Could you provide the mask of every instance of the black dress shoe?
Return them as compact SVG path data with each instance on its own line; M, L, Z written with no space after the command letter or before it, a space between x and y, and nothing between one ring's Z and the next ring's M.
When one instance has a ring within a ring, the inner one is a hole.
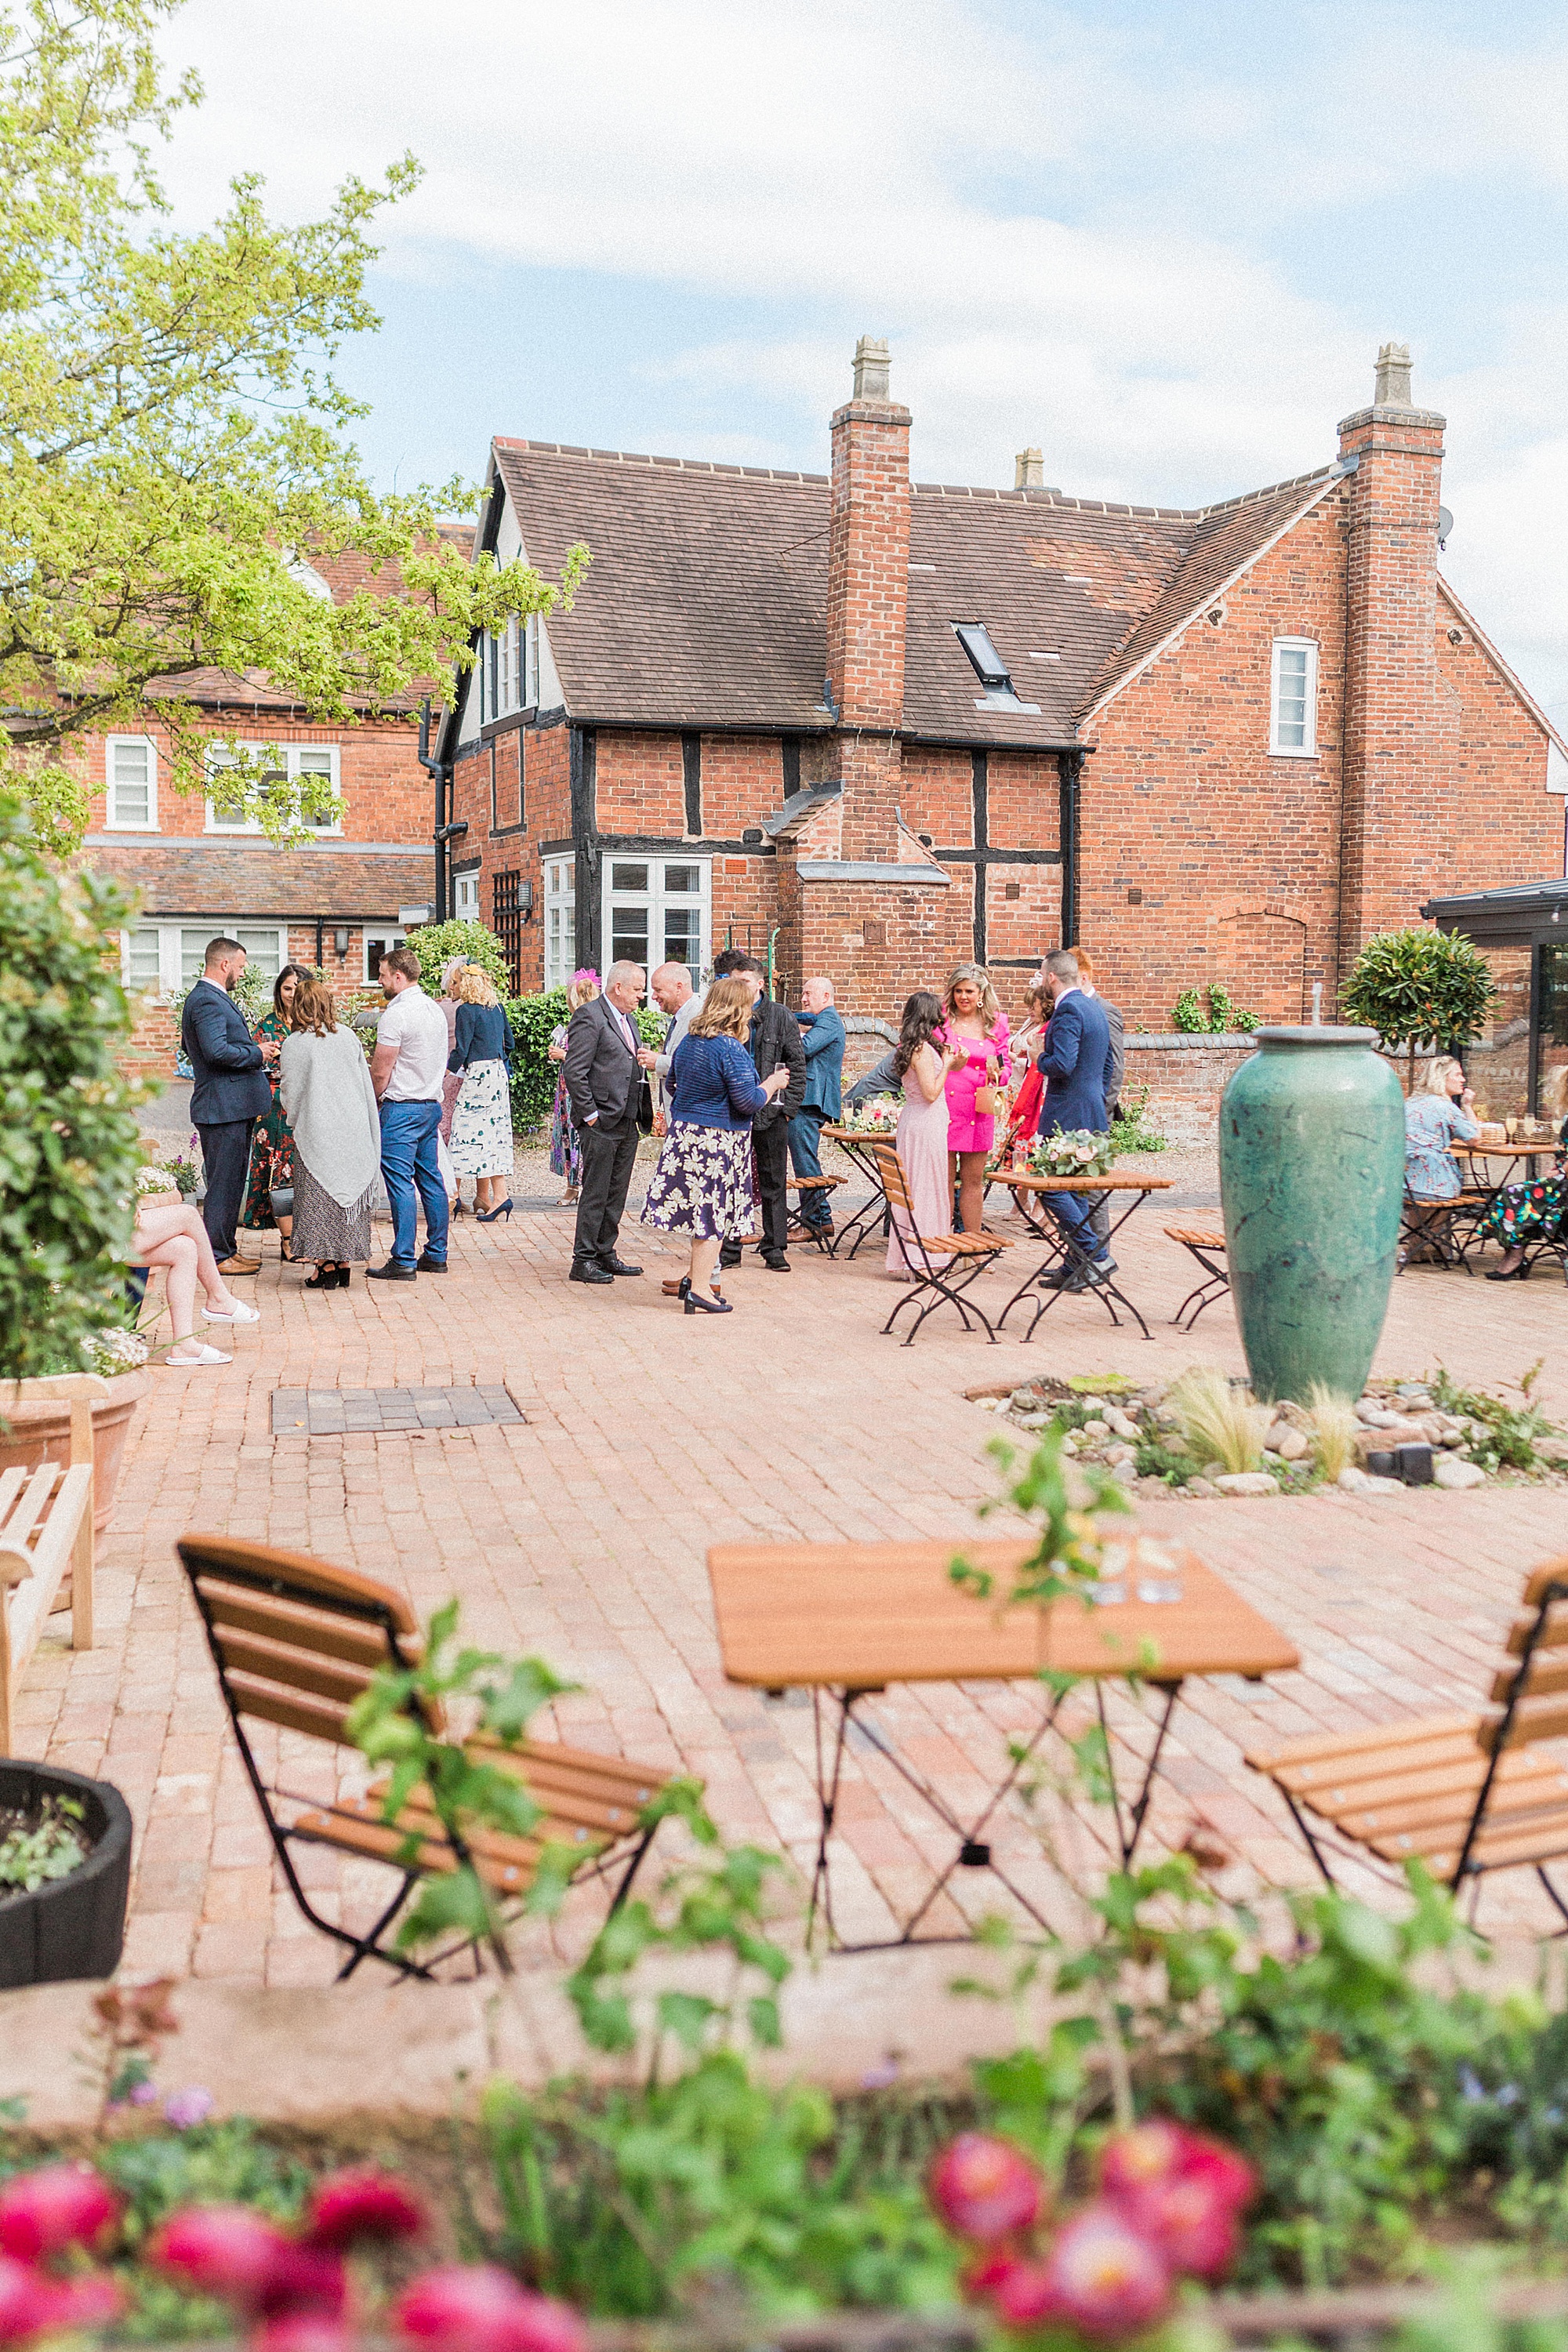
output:
M607 1270L594 1262L574 1263L568 1278L574 1282L608 1286L613 1284L613 1277Z
M409 1282L418 1279L415 1266L403 1266L390 1260L381 1266L367 1266L366 1278Z
M612 1276L626 1277L642 1276L644 1270L641 1266L628 1264L616 1255L599 1262Z
M777 1272L792 1272L788 1258L781 1254L763 1254L763 1262L767 1270Z
M416 1262L416 1272L441 1275L447 1273L448 1269L447 1260L435 1260L426 1249Z
M737 1246L732 1248L726 1244L721 1250L719 1263L721 1267L728 1269L733 1269L740 1266L742 1260L741 1249Z

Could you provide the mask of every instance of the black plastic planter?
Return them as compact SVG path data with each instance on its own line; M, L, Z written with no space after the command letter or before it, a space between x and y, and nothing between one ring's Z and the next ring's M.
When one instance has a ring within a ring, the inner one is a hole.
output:
M110 1977L118 1966L122 1948L131 1859L132 1821L125 1801L110 1784L39 1764L0 1759L0 1808L30 1808L46 1795L67 1796L82 1805L82 1828L91 1843L90 1853L77 1871L29 1892L0 1894L0 1990L31 1984Z

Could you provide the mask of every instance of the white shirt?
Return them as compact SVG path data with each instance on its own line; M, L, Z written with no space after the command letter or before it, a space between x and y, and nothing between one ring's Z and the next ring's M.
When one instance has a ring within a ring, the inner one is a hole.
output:
M403 990L388 1003L377 1024L377 1047L395 1046L398 1055L383 1092L383 1101L440 1100L449 1050L446 1018L439 1006L416 983Z
M672 1107L668 1080L675 1052L687 1034L691 1021L700 1007L704 992L694 992L683 1003L673 1016L665 1045L656 1060L656 1073L659 1081L661 1102L667 1113Z

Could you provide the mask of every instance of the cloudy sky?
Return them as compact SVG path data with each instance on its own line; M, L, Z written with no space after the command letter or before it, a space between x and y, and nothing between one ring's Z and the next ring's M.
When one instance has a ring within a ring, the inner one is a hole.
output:
M1568 19L1559 5L1254 0L190 0L164 43L170 60L199 67L207 102L182 121L164 172L184 215L216 206L230 173L262 169L276 212L304 218L346 170L372 177L406 148L426 166L422 189L392 216L373 289L385 323L348 354L345 376L373 405L363 443L384 481L478 477L491 433L819 469L858 332L891 339L895 393L913 408L916 478L1011 485L1013 452L1039 444L1048 481L1077 493L1190 505L1294 475L1332 457L1336 419L1369 400L1377 343L1411 342L1417 398L1448 416L1449 577L1554 714L1568 719Z

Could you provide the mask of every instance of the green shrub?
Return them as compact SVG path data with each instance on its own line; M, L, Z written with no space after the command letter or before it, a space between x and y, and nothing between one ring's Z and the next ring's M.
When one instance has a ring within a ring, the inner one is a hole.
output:
M561 1066L549 1058L548 1048L553 1029L569 1022L570 1013L564 987L510 1001L506 1008L516 1043L510 1079L513 1128L518 1132L535 1130L549 1121ZM645 1005L636 1014L636 1025L645 1044L657 1047L662 1045L667 1017Z
M1408 1048L1407 1092L1414 1089L1415 1050L1424 1044L1447 1049L1467 1044L1481 1034L1496 989L1484 953L1468 940L1419 929L1375 936L1362 950L1342 992L1342 1006L1345 1020L1373 1027L1384 1046Z
M1113 1156L1161 1152L1169 1148L1169 1138L1145 1122L1151 1090L1146 1085L1123 1095L1110 1123L1110 1132Z
M1202 992L1193 987L1181 992L1173 1009L1172 1019L1175 1031L1190 1034L1249 1034L1258 1027L1258 1016L1235 1004L1223 986L1215 984Z
M93 1331L125 1321L124 1261L141 1160L134 1108L145 1091L120 1072L115 1055L131 1033L132 1013L118 975L118 934L132 903L114 885L89 872L65 876L44 856L16 801L0 797L0 1377L16 1378L81 1370L83 1342Z
M512 983L505 954L498 936L481 922L453 919L443 923L422 926L407 934L406 945L419 959L423 988L434 998L442 993L442 976L447 965L457 958L478 964L487 972L503 1001L509 994Z

